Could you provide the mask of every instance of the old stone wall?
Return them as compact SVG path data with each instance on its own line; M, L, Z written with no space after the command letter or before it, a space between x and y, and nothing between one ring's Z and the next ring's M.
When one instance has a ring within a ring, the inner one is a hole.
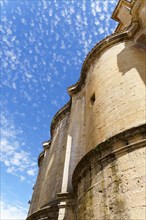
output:
M146 50L136 44L132 41L128 41L124 42L121 42L114 45L109 48L99 56L98 55L94 62L91 66L87 75L86 84L86 151L88 152L93 148L100 143L113 136L127 129L137 126L146 122L145 113L145 90L146 80L145 76L146 58Z
M66 147L67 136L69 121L69 115L66 115L60 123L56 127L54 132L55 134L53 137L50 147L45 149L44 155L40 165L39 172L35 187L34 188L34 192L31 203L29 214L30 215L34 212L41 209L42 208L49 205L56 205L60 202L57 196L57 193L61 192L61 190L63 174L65 155Z
M40 166L38 172L38 174L35 186L33 188L34 192L33 190L33 195L31 200L30 202L30 206L28 216L31 215L31 214L39 209L38 202L40 197L40 193L37 192L40 192L42 185L42 180L44 177L45 164L44 162L43 164L41 160ZM42 152L42 160L44 159L44 152Z
M72 98L72 104L70 118L69 132L68 133L72 138L71 155L69 171L69 176L68 191L71 192L72 192L72 175L75 168L77 164L85 154L86 153L85 144L85 131L86 127L85 122L85 108L86 100L85 95L85 91L84 89Z
M72 97L72 101L70 113L70 120L69 127L67 135L67 142L65 158L62 185L61 191L59 195L61 201L59 205L59 213L58 220L69 220L67 219L74 220L75 218L75 212L76 202L74 198L74 194L72 184L72 175L75 168L77 164L85 154L85 94L83 89L82 91Z
M73 182L76 195L77 199L77 208L76 212L77 214L76 219L79 220L125 220L145 220L145 208L146 204L145 199L146 192L145 183L146 178L145 167L145 161L146 133L146 126L141 126L141 127L134 129L128 131L122 134L116 136L98 146L95 150L91 150L80 162L77 166L74 173L73 178Z

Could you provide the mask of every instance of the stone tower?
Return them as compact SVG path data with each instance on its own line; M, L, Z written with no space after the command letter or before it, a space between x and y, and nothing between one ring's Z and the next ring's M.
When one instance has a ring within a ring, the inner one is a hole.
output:
M112 16L118 23L115 33L99 42L89 53L84 62L82 67L80 80L73 86L68 89L71 99L53 118L51 126L51 140L43 143L44 150L40 155L38 159L39 171L32 198L28 215L27 220L117 220L144 220L146 217L146 203L145 197L146 193L145 176L146 172L145 163L146 129L146 93L145 89L146 83L146 0L120 0Z

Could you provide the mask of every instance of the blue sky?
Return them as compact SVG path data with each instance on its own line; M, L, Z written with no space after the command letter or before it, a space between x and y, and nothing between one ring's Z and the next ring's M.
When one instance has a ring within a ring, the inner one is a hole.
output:
M1 60L1 149L1 219L25 219L28 211L28 202L31 198L33 185L34 185L37 173L37 159L39 154L42 150L42 142L50 139L50 124L54 115L69 99L66 88L75 83L79 78L82 64L87 54L97 42L109 35L115 30L116 23L110 18L118 0L35 0L1 0L1 22L0 26L1 34L1 50L0 54Z

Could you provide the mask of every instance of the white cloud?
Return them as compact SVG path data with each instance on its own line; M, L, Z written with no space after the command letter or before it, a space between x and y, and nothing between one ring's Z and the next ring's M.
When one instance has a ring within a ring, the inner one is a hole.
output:
M36 173L36 169L31 169L27 171L27 174L31 176L34 176Z
M64 41L62 39L61 43L61 47L59 48L63 49L66 49Z
M50 7L50 10L48 12L50 17L52 17L53 13L53 11Z
M16 12L18 15L22 15L22 11L20 7L17 7Z
M91 11L94 17L98 14L96 13L100 13L102 10L100 6L100 2L98 1L93 1L91 4Z
M61 14L64 18L65 17L68 15L68 11L67 8L64 7L62 11L61 10Z
M21 183L22 182L26 179L25 178L24 176L20 176Z
M101 9L99 1L95 1L95 8L96 12L101 12Z
M82 9L84 13L86 10L86 1L83 1L82 4Z
M96 19L94 23L98 26L100 23L98 19Z
M1 203L1 219L4 220L4 219L6 220L7 219L12 220L10 219L17 220L25 220L27 215L27 211L23 206L16 203L10 204L8 204L8 202L4 200L2 200Z
M78 14L76 16L78 22L81 22L82 20L81 16L82 15Z
M33 75L29 73L25 73L25 76L30 79L34 76Z
M104 1L103 4L103 11L106 12L108 11L108 1Z
M12 88L16 90L17 89L16 85L17 84L13 82L12 84Z
M17 131L13 122L7 114L2 113L1 117L1 121L2 125L1 126L1 142L0 159L2 163L6 166L6 171L11 174L19 177L22 182L25 179L21 176L28 175L36 175L37 169L37 165L35 161L35 160L30 153L25 150L23 150L23 148L25 144L26 143L22 142L20 138L18 138L21 131Z
M1 6L5 6L3 5L8 3L8 0L1 0L0 3Z
M16 59L16 56L14 52L15 51L6 51L5 53L8 58L9 59L11 59L14 63Z
M110 3L113 4L117 3L119 1L117 0L110 0Z
M52 100L51 103L53 105L57 107L59 106L59 104L56 100Z
M23 24L25 24L26 26L27 23L25 18L21 18L22 25Z
M7 30L6 30L8 35L11 35L12 34L12 30L8 27L7 26Z
M100 14L99 18L101 21L104 20L105 16L104 14Z
M102 28L101 26L98 30L100 34L103 34L104 32L103 26Z
M47 9L47 2L43 0L43 8L46 9Z
M13 36L11 39L12 42L15 41L16 37L17 36Z
M75 12L75 11L74 7L70 5L69 12L70 14L74 14Z
M51 81L51 76L48 75L46 79L48 83L49 82Z

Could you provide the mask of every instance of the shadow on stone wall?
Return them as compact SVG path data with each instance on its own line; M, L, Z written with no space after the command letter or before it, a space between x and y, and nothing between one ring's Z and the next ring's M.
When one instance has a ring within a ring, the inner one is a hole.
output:
M133 43L132 46L129 42L125 42L125 47L117 56L117 62L119 70L123 75L125 74L132 69L135 68L139 74L140 77L145 85L146 85L146 49L141 46L142 45L136 44L134 45ZM132 74L132 72L129 73Z

